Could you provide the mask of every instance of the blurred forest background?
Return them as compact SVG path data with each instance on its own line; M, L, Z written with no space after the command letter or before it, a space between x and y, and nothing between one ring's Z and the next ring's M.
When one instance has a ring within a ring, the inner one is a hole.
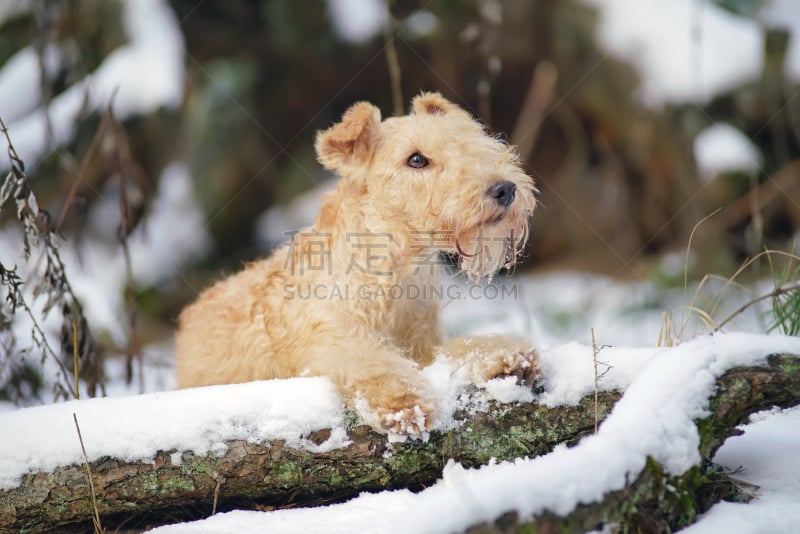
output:
M73 356L91 394L104 380L100 356L127 353L127 378L142 347L170 338L177 313L210 281L271 250L288 232L311 222L319 194L332 179L313 159L314 132L332 124L353 101L370 100L389 116L421 90L436 90L474 113L487 127L515 144L542 193L523 269L590 271L620 278L683 284L685 251L691 237L690 279L712 272L729 277L744 260L768 248L792 253L800 222L800 8L790 0L595 1L591 0L306 0L4 0L0 6L0 114L15 150L0 159L4 184L0 192L0 280L5 304L0 319L0 398L32 398L43 385L30 364L20 364L15 353L52 353L65 377L72 374ZM38 298L33 314L49 311L41 326L13 319ZM664 259L680 257L678 269Z

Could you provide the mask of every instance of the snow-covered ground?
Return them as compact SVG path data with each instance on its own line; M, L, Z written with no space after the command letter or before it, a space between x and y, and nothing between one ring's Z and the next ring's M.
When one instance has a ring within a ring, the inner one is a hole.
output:
M706 513L700 521L684 530L688 534L716 534L726 532L755 532L784 533L795 532L800 521L800 457L797 453L800 440L797 433L800 426L800 406L785 410L771 410L752 415L750 424L742 425L743 435L730 438L715 456L715 462L736 473L734 477L757 486L755 492L758 498L748 503L719 503Z

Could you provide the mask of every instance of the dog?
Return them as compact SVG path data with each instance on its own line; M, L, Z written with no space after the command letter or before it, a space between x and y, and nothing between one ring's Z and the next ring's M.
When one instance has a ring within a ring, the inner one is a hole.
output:
M339 176L336 188L325 197L313 227L296 232L267 259L248 264L242 271L209 287L180 314L176 340L176 379L180 388L302 376L329 376L351 407L355 408L365 422L379 432L415 437L428 431L436 419L436 405L432 389L420 370L441 354L477 385L495 377L516 376L519 382L530 383L537 374L536 353L527 342L498 335L457 338L445 343L439 322L438 296L424 289L437 287L441 252L453 254L469 280L477 283L514 264L528 237L529 221L536 205L534 181L524 172L513 147L492 136L464 110L437 93L423 93L413 99L410 114L382 120L379 109L366 101L352 105L337 124L317 134L315 148L319 163Z

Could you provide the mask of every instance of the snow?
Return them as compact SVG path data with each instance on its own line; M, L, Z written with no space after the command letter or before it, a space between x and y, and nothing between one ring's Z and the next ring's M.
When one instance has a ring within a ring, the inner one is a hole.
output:
M227 386L214 386L180 391L145 394L133 397L89 399L23 409L0 414L0 423L5 435L15 437L0 441L0 488L13 487L25 472L52 469L57 466L81 463L82 457L72 414L77 416L89 461L106 456L119 457L129 461L153 459L157 450L193 451L197 454L222 454L226 451L225 440L240 439L255 443L278 439L286 439L289 446L321 453L346 444L346 434L343 425L343 402L329 380L321 378L297 378L290 380L274 380ZM311 431L332 428L331 437L319 446L305 438Z
M80 424L90 461L107 455L130 460L151 460L159 450L193 451L197 454L224 453L226 440L243 439L253 442L282 439L290 446L320 452L347 445L343 419L343 402L330 381L325 378L302 377L288 380L275 380L228 386L216 386L179 391L151 393L137 396L101 398L28 408L0 413L0 427L16 438L0 444L0 488L13 486L23 474L81 462L80 450L72 446L75 437L70 414L77 413ZM509 402L533 400L530 391L506 380L499 379L489 382L487 391L464 395L467 384L446 360L441 358L425 372L440 400L439 428L452 428L458 424L452 417L454 411L469 404L474 409L485 407L488 400L503 399ZM130 389L119 386L123 362L117 359L111 367L112 394L130 395ZM315 431L332 428L331 437L320 447L302 438ZM149 371L154 371L153 355L147 355ZM390 435L391 441L402 441L405 437ZM363 408L364 413L369 415L369 408Z
M606 492L621 488L644 467L647 456L652 456L675 475L697 463L699 438L693 420L706 414L708 396L713 392L715 378L734 366L759 364L768 354L786 352L800 354L800 338L743 334L708 335L669 349L604 349L600 355L621 375L609 381L616 385L632 382L596 435L587 437L573 448L561 447L544 456L494 464L478 469L466 469L450 460L439 482L418 494L402 491L365 494L345 503L323 507L265 512L230 512L201 521L158 528L156 533L269 531L294 532L457 532L480 522L491 521L510 510L517 510L523 518L548 509L559 514L569 513L578 503L598 500ZM797 490L798 483L792 472L783 474L775 468L771 458L752 446L748 449L759 459L752 465L767 465L777 496L768 502L779 511L791 501L782 489L787 484ZM581 369L592 366L588 348L575 344L542 356L563 359L564 374L572 370L583 376L583 391L588 390L591 380ZM735 441L718 452L718 460L734 463L749 460L736 449ZM767 449L792 454L793 434L784 420L775 424L784 426L786 442ZM560 401L571 402L576 395L566 388ZM760 430L761 440L771 441L771 428ZM603 377L603 388L611 386L606 380L611 374ZM706 520L710 521L715 513L713 508Z
M131 251L132 269L136 282L145 285L154 285L174 276L189 260L205 256L211 245L211 239L205 220L205 216L194 200L193 195L193 181L185 162L173 162L163 169L151 211L142 228L131 236L129 246ZM158 231L168 227L170 232ZM116 213L114 218L118 220Z
M365 493L348 503L346 508L337 506L289 510L278 510L268 514L250 511L234 511L215 515L204 521L162 527L151 531L161 534L220 534L250 532L274 532L289 533L293 532L339 534L386 532L391 528L391 523L412 512L418 497L406 489L372 494Z
M800 521L800 509L797 505L800 500L800 457L797 453L798 439L797 430L800 426L800 406L785 410L774 409L750 416L751 423L740 427L744 431L743 435L729 438L715 455L714 462L734 472L734 478L756 485L751 490L757 498L749 503L718 503L702 516L698 522L682 531L687 534L715 534L721 532L745 532L744 525L759 526L748 531L775 532L793 532Z
M364 43L381 32L388 18L388 14L385 3L381 0L328 0L328 10L336 34L345 41L352 43Z
M539 362L545 390L537 400L546 406L575 405L585 396L594 391L594 368L592 347L573 342L541 352ZM603 374L602 383L603 389L624 391L641 371L650 361L653 355L661 351L659 347L645 348L629 348L607 347L599 350L598 359L598 374Z
M428 37L434 34L440 25L439 20L434 13L424 9L413 12L408 16L404 23L403 31L407 33L412 38L416 39Z
M800 6L791 0L767 2L755 19L733 15L711 2L700 0L616 0L612 2L597 0L586 0L600 10L598 40L608 52L625 59L637 67L642 77L640 96L645 105L656 106L669 102L701 102L744 81L755 80L759 77L763 64L764 27L781 26L796 30L800 25ZM800 41L795 34L787 58L787 73L795 80L800 79Z
M4 0L4 2L0 4L0 23L3 23L8 20L28 12L31 10L32 6L31 0Z
M580 273L557 272L553 273L540 273L533 276L496 276L491 285L502 289L470 290L468 283L461 278L445 280L445 299L442 305L442 318L448 332L452 335L485 334L500 332L530 339L538 348L549 348L574 341L591 344L591 328L596 331L599 343L623 346L651 346L656 344L661 326L661 311L669 308L673 295L660 293L648 282L634 282L622 283L606 277ZM654 309L651 302L657 298L660 308Z
M123 21L128 40L127 44L112 51L103 61L97 70L52 99L48 109L38 108L15 120L6 122L18 153L28 166L33 166L48 151L46 129L48 116L52 127L54 144L61 145L72 139L77 118L85 111L104 109L113 100L114 114L120 120L134 115L151 112L161 107L176 108L182 103L184 86L184 42L175 15L164 0L125 0L123 4ZM13 116L20 101L28 107L40 100L38 84L38 67L31 71L31 54L23 49L0 72L0 102L0 117ZM24 67L25 71L19 83L13 75Z
M387 4L381 0L327 0L328 10L334 31L339 38L346 42L356 44L363 44L382 32L390 15L387 9ZM403 22L400 31L414 39L426 37L434 33L439 26L439 21L433 13L425 9L413 11Z
M694 149L695 159L701 176L707 180L713 178L721 172L738 171L748 173L756 173L760 167L760 152L750 139L739 130L727 123L715 123L698 134L694 141Z
M42 99L39 72L39 60L34 47L30 46L24 48L12 56L4 65L0 73L0 116L7 125L31 112L40 104ZM45 70L49 73L53 73L58 70L61 59L60 50L54 46L49 46L45 49L44 58Z

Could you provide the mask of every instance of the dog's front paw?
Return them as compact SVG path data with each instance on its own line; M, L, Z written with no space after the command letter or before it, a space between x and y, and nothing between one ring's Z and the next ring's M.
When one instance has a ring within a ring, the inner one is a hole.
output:
M467 336L451 340L443 347L442 354L455 364L457 372L474 384L481 384L494 378L515 377L518 383L524 385L532 385L539 375L539 369L537 363L537 353L526 340L510 338L497 334L491 334L482 336Z
M425 410L418 405L414 405L413 407L405 408L392 412L386 411L380 416L382 428L387 432L391 439L394 438L404 439L406 437L421 437L425 438L431 425L431 416L429 411Z
M537 363L538 355L535 349L525 350L521 349L513 352L506 353L500 356L499 367L499 372L488 378L502 378L511 376L516 377L517 383L521 385L531 385L535 383L540 373L540 371Z
M357 409L364 420L376 431L389 436L390 441L402 441L409 437L427 440L428 434L433 422L434 407L432 403L415 394L405 393L397 395L380 395L379 398L374 397L368 400L363 398L356 402Z

